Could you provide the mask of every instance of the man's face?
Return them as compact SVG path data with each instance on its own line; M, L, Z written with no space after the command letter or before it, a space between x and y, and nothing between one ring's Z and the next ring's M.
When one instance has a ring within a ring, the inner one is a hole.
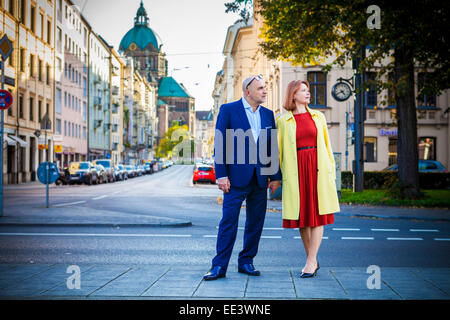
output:
M259 104L265 103L266 99L267 93L265 85L265 81L262 79L256 79L251 82L246 91L247 96L251 99Z

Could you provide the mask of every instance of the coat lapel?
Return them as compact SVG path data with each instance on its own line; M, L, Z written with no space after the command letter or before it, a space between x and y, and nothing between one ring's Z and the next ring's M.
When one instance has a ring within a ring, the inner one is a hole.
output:
M242 128L244 131L245 132L250 129L250 125L246 114L244 106L242 101L243 97L242 99L238 101L237 107L237 111L236 112L239 116L241 120L242 126Z

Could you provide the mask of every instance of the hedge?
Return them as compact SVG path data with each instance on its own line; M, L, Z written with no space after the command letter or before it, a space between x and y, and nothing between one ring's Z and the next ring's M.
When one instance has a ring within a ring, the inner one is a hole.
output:
M389 189L396 180L398 173L394 171L364 171L364 189ZM419 172L419 178L420 188L429 190L438 189L445 189L450 190L450 172ZM341 171L341 185L342 189L353 189L353 176L351 171Z

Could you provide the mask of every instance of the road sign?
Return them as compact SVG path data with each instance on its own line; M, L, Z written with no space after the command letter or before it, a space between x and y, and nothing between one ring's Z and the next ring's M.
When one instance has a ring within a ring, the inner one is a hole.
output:
M13 97L11 93L9 91L5 90L0 90L0 110L5 110L9 108L13 102Z
M50 184L54 183L57 179L59 175L58 169L56 165L57 164L55 164L51 162L44 162L39 165L37 172L37 175L40 182L44 184Z
M0 40L0 55L1 55L3 60L5 60L9 57L13 50L13 46L12 44L6 35L6 33Z

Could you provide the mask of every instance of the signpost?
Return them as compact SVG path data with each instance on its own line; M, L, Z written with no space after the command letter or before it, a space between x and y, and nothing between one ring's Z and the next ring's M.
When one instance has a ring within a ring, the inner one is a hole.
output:
M48 161L49 157L49 155L47 143L47 130L51 129L51 122L48 115L48 111L41 121L40 125L40 129L45 131L45 156L46 162L42 163L42 164L46 163L45 169L45 173L46 175L45 180L40 180L41 182L46 184L46 205L48 209L49 207L49 184L55 182L58 176L58 170L56 165ZM56 170L56 179L55 177L53 182L50 171L52 170ZM52 168L48 167L53 164ZM39 170L38 172L38 178L39 176Z
M0 105L1 113L0 136L0 143L1 147L0 158L0 217L3 216L3 154L4 132L4 110L9 108L13 100L11 94L7 91L4 90L5 76L5 62L11 54L13 50L12 44L8 38L5 34L0 40L0 44L1 66L1 88Z
M41 183L46 184L46 207L49 208L49 184L55 183L59 175L58 169L56 165L57 164L55 164L51 162L47 161L40 164L37 170L37 173L38 179Z

